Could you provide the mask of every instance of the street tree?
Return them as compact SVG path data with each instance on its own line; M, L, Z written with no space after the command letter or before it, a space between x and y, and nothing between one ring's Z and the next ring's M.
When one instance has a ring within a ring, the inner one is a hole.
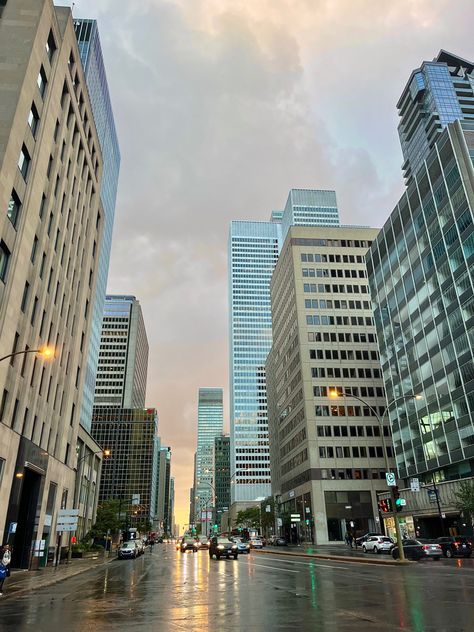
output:
M471 525L474 525L474 481L462 481L459 486L459 490L455 492L456 501L455 502L457 508L465 515L470 517Z
M260 511L259 507L254 507L239 511L237 515L236 522L237 527L243 528L258 529L260 526Z
M121 524L119 516L119 512L120 504L119 500L112 499L105 501L98 506L97 512L96 521L88 535L92 538L103 538L109 529L111 533L116 533L120 528Z

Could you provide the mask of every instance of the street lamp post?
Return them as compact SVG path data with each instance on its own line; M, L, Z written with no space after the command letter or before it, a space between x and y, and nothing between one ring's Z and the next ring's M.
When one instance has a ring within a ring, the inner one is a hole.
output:
M18 355L23 355L27 354L34 353L41 357L45 359L53 359L55 354L55 350L51 347L45 346L38 349L27 349L11 353L0 358L0 362Z
M336 391L330 391L330 396L334 398L340 397L356 399L371 410L380 425L386 473L390 472L390 466L386 446L383 422L391 407L392 406L399 401L403 401L421 399L423 396L414 394L397 397L392 400L387 404L381 417L375 408L365 400L350 393L347 394ZM397 541L399 546L399 558L401 562L405 561L405 556L402 544L402 540L398 515L396 510L395 497L393 486L390 486L390 490L395 527Z

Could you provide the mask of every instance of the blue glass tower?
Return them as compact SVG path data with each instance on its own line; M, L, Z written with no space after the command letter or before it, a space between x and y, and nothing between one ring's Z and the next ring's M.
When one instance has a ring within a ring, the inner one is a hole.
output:
M423 62L420 68L413 71L397 105L401 119L398 129L404 160L402 167L407 183L415 175L442 132L447 125L457 120L474 119L474 109L472 105L474 98L473 63L441 49L437 57L431 62Z
M100 249L95 299L92 308L92 326L85 380L83 401L80 419L82 426L90 430L102 324L109 265L120 164L120 153L102 53L97 22L89 19L74 20L74 25L87 85L103 158L103 175L100 194L105 217L102 245Z

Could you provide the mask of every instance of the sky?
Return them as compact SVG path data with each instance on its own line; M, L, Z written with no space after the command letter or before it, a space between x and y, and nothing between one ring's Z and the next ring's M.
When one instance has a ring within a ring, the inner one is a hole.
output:
M283 209L290 188L336 189L342 223L382 226L403 190L396 104L412 70L444 49L473 60L472 23L474 8L471 0L231 0L75 0L74 17L97 18L122 157L108 292L135 294L142 304L150 347L147 405L158 408L161 442L172 447L172 474L175 478L176 500L175 521L182 526L187 523L197 424L198 387L223 387L225 391L225 428L229 428L228 373L227 237L231 219L267 220L274 209Z

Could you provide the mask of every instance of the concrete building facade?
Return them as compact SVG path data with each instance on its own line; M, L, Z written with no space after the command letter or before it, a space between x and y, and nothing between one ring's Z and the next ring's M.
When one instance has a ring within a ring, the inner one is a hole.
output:
M104 218L100 197L103 162L69 8L54 6L50 0L12 0L3 6L0 18L0 103L0 207L5 210L0 223L0 355L37 349L47 343L56 348L55 357L47 362L31 353L0 363L1 420L0 445L1 480L0 499L0 538L14 544L13 566L26 568L32 565L45 564L54 547L67 544L67 535L57 538L55 528L58 509L72 507L74 495L77 441L86 363L91 327L91 309L97 278L97 256L101 246Z
M277 499L280 514L299 513L301 522L288 528L285 535L293 540L300 538L320 544L343 539L347 530L358 533L379 530L377 492L385 490L385 456L393 463L388 420L384 420L385 398L365 262L366 253L377 233L377 229L290 227L273 275L271 286L273 332L273 345L267 361L271 468L273 494Z

